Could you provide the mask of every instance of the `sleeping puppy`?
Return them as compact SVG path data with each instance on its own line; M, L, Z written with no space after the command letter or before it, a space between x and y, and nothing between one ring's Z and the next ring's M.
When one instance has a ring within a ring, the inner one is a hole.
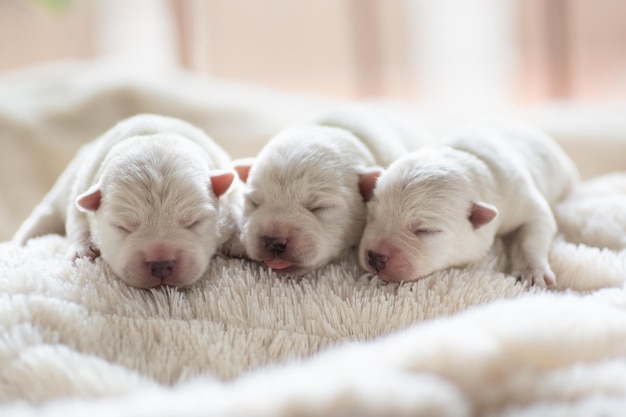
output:
M224 151L200 130L181 120L153 115L140 115L122 121L93 142L83 146L51 190L15 234L14 241L22 245L30 238L50 233L66 233L70 244L69 257L73 259L85 257L92 259L101 256L122 280L133 287L148 288L162 285L187 286L198 280L205 271L216 249L230 239L235 222L228 211L236 192L228 192L236 174L229 172L230 159Z
M370 171L372 167L389 164L392 160L407 152L409 142L418 145L426 133L411 130L384 118L380 113L364 109L350 108L330 111L284 129L271 139L254 160L240 161L234 165L242 180L246 181L244 210L241 228L241 241L249 258L265 263L269 268L284 274L300 275L325 265L342 254L345 250L358 244L364 224L366 209L360 188L372 189L366 184L374 179Z
M548 137L540 132L520 127L486 127L467 131L446 142L447 146L438 146L421 149L396 161L378 178L368 209L368 221L360 243L359 258L362 267L388 281L413 281L445 268L467 264L484 256L491 246L496 235L508 235L511 273L526 282L543 287L556 284L555 277L547 261L548 250L557 229L551 208L571 190L578 177L574 165L559 147Z

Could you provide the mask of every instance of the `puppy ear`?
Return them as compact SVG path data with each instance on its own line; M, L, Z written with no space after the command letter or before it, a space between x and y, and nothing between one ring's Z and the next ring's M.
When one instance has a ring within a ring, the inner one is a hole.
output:
M237 173L242 182L247 182L249 172L254 162L255 158L240 158L242 159L237 159L232 162L233 168Z
M79 210L86 212L87 211L96 211L99 207L101 200L101 192L100 185L97 184L88 189L87 191L79 195L76 200L76 204Z
M230 171L216 170L212 172L210 177L213 193L218 197L219 197L228 191L232 184L235 177L234 173Z
M380 176L384 171L381 167L375 167L374 168L370 168L359 173L359 191L362 196L364 201L368 201L372 198L375 187L377 181Z
M472 225L475 230L490 222L497 216L498 212L496 207L492 205L486 203L480 202L473 202L470 210L470 214L468 218Z

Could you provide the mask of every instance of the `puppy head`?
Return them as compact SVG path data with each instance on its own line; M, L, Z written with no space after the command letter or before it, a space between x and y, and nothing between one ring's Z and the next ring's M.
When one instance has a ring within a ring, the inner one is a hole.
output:
M399 160L380 176L368 205L367 223L359 247L359 261L364 269L380 275L382 279L389 281L414 281L438 270L471 262L484 255L492 244L495 233L493 220L497 214L496 208L477 199L472 173L464 168L473 158L448 148L417 152Z
M92 213L89 217L93 243L99 248L102 257L122 280L133 287L148 288L162 285L187 286L197 281L205 271L220 239L218 227L219 197L228 190L233 180L234 173L210 171L207 164L202 158L202 148L180 137L169 135L156 135L149 138L144 137L127 139L119 149L112 150L104 163L100 182L78 197L77 204L81 210Z
M247 179L241 235L241 239L248 255L252 260L262 261L269 267L282 273L299 275L323 266L346 249L357 244L364 224L365 207L358 185L359 179L356 155L345 151L339 144L342 140L361 143L349 133L340 129L316 126L309 126L289 129L274 139L262 150L250 168L240 166L235 168L241 177Z

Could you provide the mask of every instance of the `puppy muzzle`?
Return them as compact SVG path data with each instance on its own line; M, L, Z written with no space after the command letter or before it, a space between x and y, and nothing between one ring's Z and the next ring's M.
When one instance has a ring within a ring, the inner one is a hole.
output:
M150 270L152 275L157 278L162 279L166 278L172 274L175 262L176 261L171 260L167 261L155 261L147 262L147 265Z
M385 255L370 250L367 252L368 258L368 263L377 273L385 269L389 257Z
M268 236L264 236L263 239L266 250L270 253L277 257L284 253L287 248L287 238L280 238Z

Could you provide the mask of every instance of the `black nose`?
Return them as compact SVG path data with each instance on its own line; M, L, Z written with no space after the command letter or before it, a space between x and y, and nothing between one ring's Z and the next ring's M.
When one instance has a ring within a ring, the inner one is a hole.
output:
M373 267L377 272L384 270L389 257L385 255L380 254L370 250L367 252L369 265Z
M268 251L277 256L285 252L287 245L287 238L279 238L266 236L262 239L264 239L265 246Z
M162 279L167 277L172 274L175 261L170 260L168 261L155 261L147 262L147 265L150 270L152 275L158 278Z

